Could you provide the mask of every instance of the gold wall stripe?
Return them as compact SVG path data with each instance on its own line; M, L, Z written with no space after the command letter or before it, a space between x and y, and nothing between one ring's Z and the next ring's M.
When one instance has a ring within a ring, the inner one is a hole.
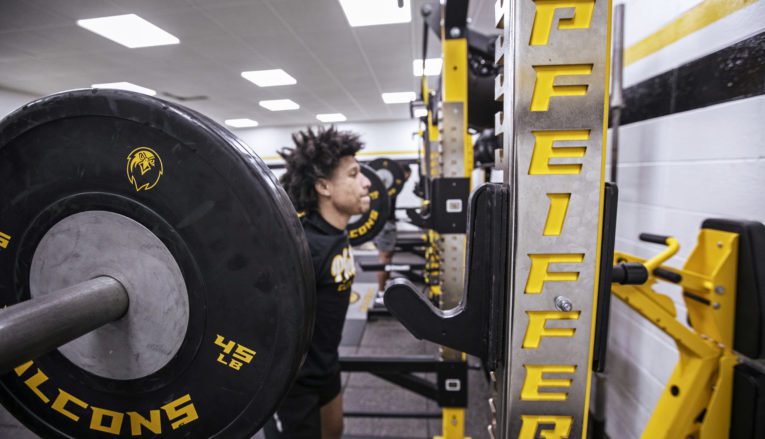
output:
M626 49L624 55L624 65L628 66L697 31L735 12L760 0L706 0L682 14L676 19L650 35Z

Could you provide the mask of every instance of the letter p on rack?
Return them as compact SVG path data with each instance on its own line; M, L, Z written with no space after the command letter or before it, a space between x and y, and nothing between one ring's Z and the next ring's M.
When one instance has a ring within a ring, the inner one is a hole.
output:
M560 18L558 24L558 30L581 29L586 29L590 27L593 15L595 4L595 0L535 0L536 11L529 44L533 46L536 45L547 45L549 41L553 25L556 10L561 9L573 9L573 15L568 18Z

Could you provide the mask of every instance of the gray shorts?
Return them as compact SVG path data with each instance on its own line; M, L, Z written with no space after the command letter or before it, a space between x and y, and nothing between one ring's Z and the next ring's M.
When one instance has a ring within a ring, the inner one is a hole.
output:
M396 232L397 230L395 222L386 222L382 231L374 238L374 242L378 250L379 251L390 252L394 251L396 243Z

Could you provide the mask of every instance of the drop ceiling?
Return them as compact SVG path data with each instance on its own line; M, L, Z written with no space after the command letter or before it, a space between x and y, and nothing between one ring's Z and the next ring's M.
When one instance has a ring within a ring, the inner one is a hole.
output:
M342 113L352 122L404 119L409 117L408 104L384 104L380 94L388 92L415 91L418 83L412 72L412 60L421 57L422 23L418 10L425 0L412 0L412 23L350 28L338 0L0 0L0 87L39 96L98 83L125 81L156 90L159 97L187 105L221 122L227 119L250 118L265 126L317 123L316 113ZM175 45L129 49L77 26L77 19L134 13L179 38L181 44ZM297 80L296 85L261 88L241 77L241 71L283 69ZM483 33L492 33L494 0L473 0L468 8L471 27ZM271 112L259 106L259 100L290 99L300 104L300 110ZM428 57L439 57L440 45L431 34Z

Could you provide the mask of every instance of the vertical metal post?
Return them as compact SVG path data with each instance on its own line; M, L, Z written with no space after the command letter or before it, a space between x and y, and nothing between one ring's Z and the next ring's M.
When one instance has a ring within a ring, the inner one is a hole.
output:
M497 437L531 439L542 436L550 438L581 438L586 436L594 324L597 298L604 182L606 121L608 105L610 1L538 2L523 0L498 0L495 8L497 25L504 30L496 54L503 67L496 84L495 94L503 103L503 112L497 116L496 132L503 135L503 147L507 168L504 181L511 187L508 256L509 261L506 316L505 359L497 373Z
M443 4L442 44L443 48L443 105L441 111L441 156L440 177L449 178L469 178L472 172L473 162L473 150L471 138L467 131L468 109L468 94L467 90L468 78L466 23L467 4L466 0L451 0ZM465 264L465 233L441 234L443 244L442 252L443 282L443 308L448 309L455 307L463 297Z
M472 172L473 160L473 149L471 139L467 131L468 109L468 85L467 0L450 0L442 2L442 21L441 36L443 56L443 88L441 116L441 156L440 177L454 179L469 179ZM455 308L462 298L464 289L466 237L466 233L442 233L439 238L441 277L441 306L445 309ZM442 408L443 439L456 439L464 437L464 407ZM442 348L442 355L445 360L466 361L465 354L448 348ZM467 202L461 207L467 212Z
M625 4L619 4L614 7L613 28L613 53L610 104L611 135L610 164L610 181L616 184L618 175L619 145L619 136L621 112L624 105L623 90L624 17ZM607 375L605 371L593 373L592 395L591 399L592 407L591 413L593 417L591 424L592 429L591 437L598 439L606 437L605 423Z
M612 82L611 101L610 105L611 109L611 170L610 181L616 183L617 181L617 174L619 151L619 134L621 111L624 106L623 89L623 63L624 41L624 12L625 8L624 4L615 5L613 31L613 63Z

